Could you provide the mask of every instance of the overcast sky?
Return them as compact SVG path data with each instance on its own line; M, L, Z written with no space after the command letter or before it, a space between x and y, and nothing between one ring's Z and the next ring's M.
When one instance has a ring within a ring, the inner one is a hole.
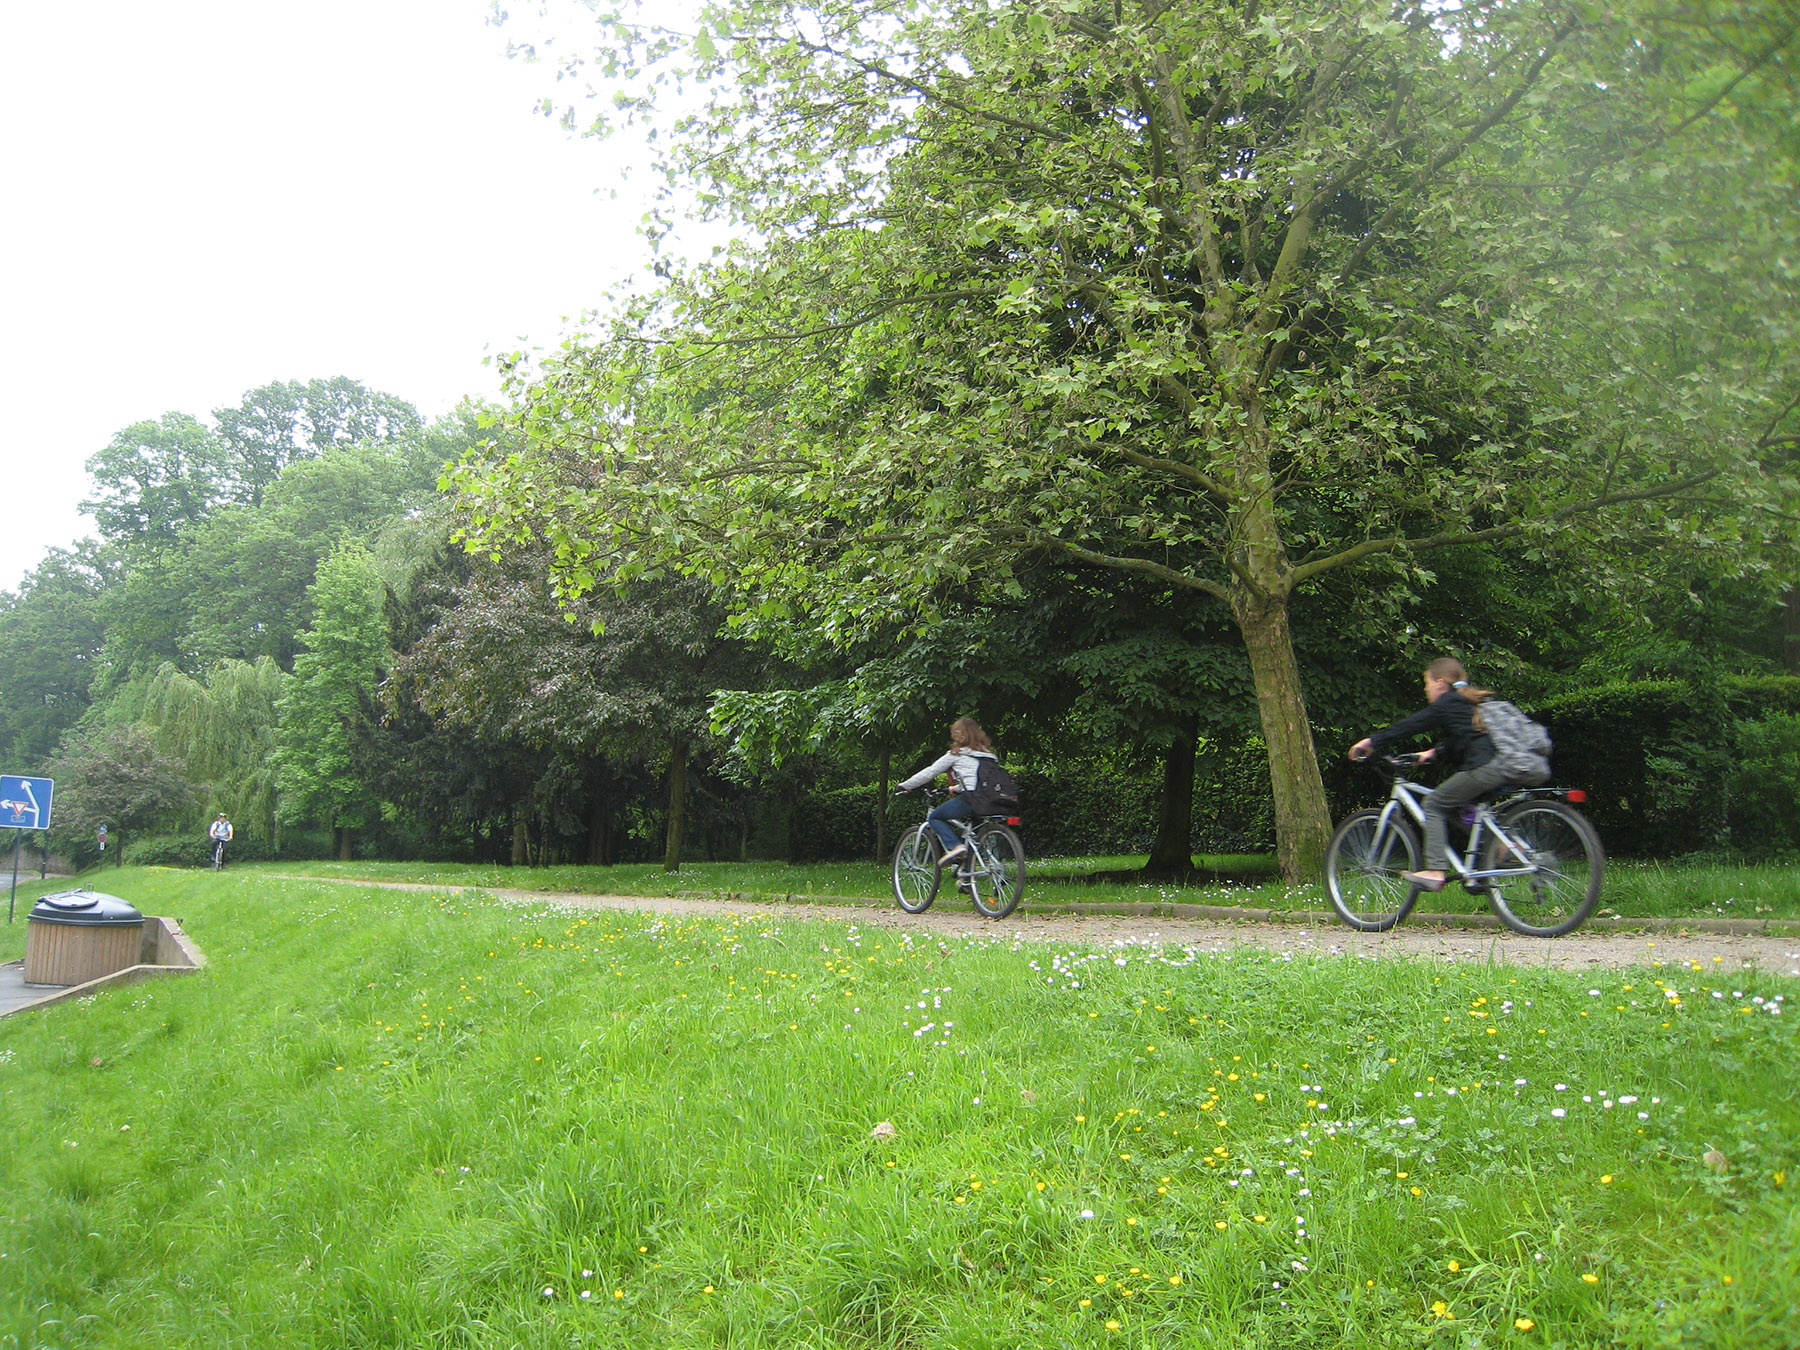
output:
M175 409L204 417L262 383L346 375L415 403L428 417L496 387L483 353L553 343L571 318L644 264L636 196L615 198L629 146L574 140L532 107L552 87L549 71L504 58L506 32L485 25L486 0L321 0L279 5L243 0L91 0L78 6L8 5L0 53L0 236L6 240L0 274L0 588L13 589L47 549L91 532L76 506L89 491L83 463L122 427Z

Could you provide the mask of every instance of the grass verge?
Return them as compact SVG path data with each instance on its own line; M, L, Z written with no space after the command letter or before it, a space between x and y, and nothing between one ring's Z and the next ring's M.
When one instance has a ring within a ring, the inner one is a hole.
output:
M888 870L870 863L686 863L673 875L654 863L590 867L505 868L486 865L417 863L319 862L269 865L284 874L534 890L648 896L739 894L756 898L861 897L891 900ZM1292 912L1329 910L1322 884L1288 885L1274 875L1273 859L1254 855L1199 858L1201 866L1239 880L1182 882L1118 879L1143 865L1143 856L1029 860L1024 909L1080 903L1180 903ZM1769 920L1800 919L1800 864L1686 865L1614 860L1608 862L1600 916ZM1488 907L1478 898L1455 887L1423 899L1419 908L1443 912L1486 913Z
M235 876L127 869L108 880L144 911L178 917L212 961L202 976L123 990L0 1021L0 1093L9 1145L0 1158L0 1347L762 1345L957 1347L1007 1346L1786 1345L1800 1301L1794 982L1681 967L1579 975L1508 967L1206 954L1174 947L1017 948L1003 936L947 942L807 917L688 921Z

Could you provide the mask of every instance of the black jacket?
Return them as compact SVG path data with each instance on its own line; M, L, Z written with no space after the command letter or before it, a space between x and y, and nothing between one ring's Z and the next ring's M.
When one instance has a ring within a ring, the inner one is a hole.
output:
M1459 770L1473 769L1489 761L1495 755L1490 737L1474 728L1473 716L1477 706L1452 688L1425 708L1370 736L1374 753L1382 753L1389 745L1416 735L1434 732L1439 734L1439 743L1443 748L1439 758Z

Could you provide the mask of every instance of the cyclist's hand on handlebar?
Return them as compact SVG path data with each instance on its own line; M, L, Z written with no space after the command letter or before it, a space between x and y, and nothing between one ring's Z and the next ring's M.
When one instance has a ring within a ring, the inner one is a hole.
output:
M1372 739L1366 737L1349 747L1348 758L1354 761L1365 761L1373 755Z

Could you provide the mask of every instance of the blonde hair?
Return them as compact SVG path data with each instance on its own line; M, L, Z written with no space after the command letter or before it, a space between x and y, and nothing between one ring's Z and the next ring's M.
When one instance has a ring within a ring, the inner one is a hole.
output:
M973 718L965 716L955 720L950 729L950 748L953 752L959 748L991 752L992 746L990 739L981 727Z

